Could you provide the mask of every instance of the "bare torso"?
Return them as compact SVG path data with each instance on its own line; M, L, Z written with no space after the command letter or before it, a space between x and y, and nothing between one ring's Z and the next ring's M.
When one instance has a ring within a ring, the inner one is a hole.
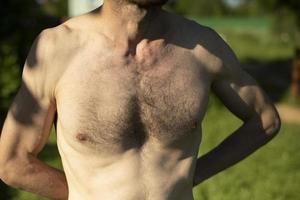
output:
M242 70L234 53L216 32L186 19L163 11L156 3L165 3L167 0L111 0L105 2L101 8L82 16L73 18L57 27L43 31L33 44L23 69L21 86L9 110L1 133L0 148L0 178L7 184L51 199L90 200L193 200L192 188L225 169L237 163L271 140L280 129L280 119L273 104L250 76ZM224 105L244 123L216 147L197 159L197 154L201 139L201 124L207 105L210 89L219 98ZM46 144L54 118L57 111L57 142L65 172L50 167L36 157ZM153 3L145 8L147 3Z
M90 13L74 18L55 28L44 30L34 41L23 68L22 83L6 117L0 140L0 177L6 184L51 199L72 200L193 200L192 188L218 173L237 163L271 140L278 132L280 125L280 118L273 104L250 76L242 70L234 52L216 32L184 18L162 11L161 6L168 0L105 0L101 7ZM197 159L198 150L201 140L201 124L207 105L210 89L233 114L244 123L217 146ZM53 124L55 113L57 113L57 144L62 159L64 171L53 168L38 159L38 155L46 144Z
M81 199L140 200L144 199L163 200L183 200L193 199L192 192L193 175L199 146L201 138L201 122L207 106L211 77L206 65L200 63L195 55L196 44L186 43L186 38L191 37L193 32L185 32L189 26L194 26L193 22L180 19L176 30L170 21L170 31L160 38L143 39L137 45L135 54L124 55L121 50L102 34L87 30L88 25L83 29L77 28L76 23L84 24L89 16L71 20L58 28L62 33L60 53L57 53L57 60L53 61L55 65L59 66L61 76L56 88L56 96L58 119L57 123L58 145L69 186L69 200ZM208 56L207 52L203 48L203 56Z

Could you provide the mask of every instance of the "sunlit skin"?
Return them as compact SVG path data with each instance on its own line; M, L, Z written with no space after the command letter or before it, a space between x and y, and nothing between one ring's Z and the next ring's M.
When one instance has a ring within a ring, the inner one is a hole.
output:
M271 140L279 130L280 122L277 112L272 103L251 77L241 69L238 61L230 48L215 31L177 15L165 11L160 7L167 1L153 0L105 0L103 6L87 14L73 18L54 28L44 30L36 39L30 51L24 67L21 86L10 108L1 134L0 147L0 177L8 185L52 199L68 200L193 200L192 188L223 170L237 163ZM201 123L206 111L210 91L216 94L228 109L245 123L227 137L219 146L197 159L198 150L201 142ZM57 124L57 143L63 165L64 171L57 170L38 160L37 156L47 141L53 123ZM59 118L54 121L55 112Z

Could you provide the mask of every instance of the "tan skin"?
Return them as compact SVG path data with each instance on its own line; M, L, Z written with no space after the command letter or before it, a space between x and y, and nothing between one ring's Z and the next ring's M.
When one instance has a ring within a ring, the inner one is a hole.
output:
M191 188L245 158L273 138L279 130L280 122L277 112L270 100L251 77L241 69L235 55L224 41L212 30L181 17L163 11L159 5L149 5L156 0L146 0L134 2L106 0L101 8L85 15L74 18L57 27L43 31L36 40L30 52L24 67L22 85L9 111L1 134L0 149L1 179L9 185L52 199L110 199L139 200L143 199L160 200L186 200L193 199ZM216 148L197 159L198 150L201 139L201 122L206 111L209 91L214 92L229 109L245 123ZM58 115L57 126L57 142L64 168L64 172L50 167L36 158L38 154L46 144L56 111ZM144 7L138 6L143 1Z

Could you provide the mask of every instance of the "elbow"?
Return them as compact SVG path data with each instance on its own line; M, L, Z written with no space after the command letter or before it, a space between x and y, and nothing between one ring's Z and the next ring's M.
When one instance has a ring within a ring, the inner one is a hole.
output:
M275 109L277 108L271 108L273 109L268 109L268 110L262 113L261 120L262 125L264 132L267 137L271 139L275 137L279 132L281 127L281 120L277 110Z
M8 185L15 188L20 188L21 186L22 179L25 177L23 172L24 172L24 166L17 161L14 160L3 163L1 160L0 169L0 177L3 182Z
M271 124L268 132L269 135L273 135L274 136L278 134L280 130L281 126L281 121L279 116L276 116L274 120Z
M7 164L1 164L0 175L2 181L6 184L12 187L17 187L18 185L16 172L18 171L13 169L15 168L10 168L13 166L8 167ZM21 178L20 176L19 178Z

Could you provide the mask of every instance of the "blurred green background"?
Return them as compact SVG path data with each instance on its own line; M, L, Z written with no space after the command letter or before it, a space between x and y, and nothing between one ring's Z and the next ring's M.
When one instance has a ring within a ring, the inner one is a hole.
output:
M200 23L214 28L228 43L236 53L241 62L243 68L254 76L280 109L283 104L288 110L282 110L282 116L289 115L293 112L293 116L287 119L283 118L283 124L279 135L270 143L242 162L205 182L194 189L195 200L276 200L300 200L300 153L300 131L299 99L291 99L290 95L291 73L292 60L294 56L295 49L300 47L299 31L300 23L300 0L287 0L283 1L277 0L215 0L211 1L199 0L178 0L169 2L166 9L186 16ZM61 0L12 0L0 2L0 126L1 128L8 108L19 86L21 75L22 67L29 49L34 39L42 29L59 25L68 15L68 2ZM241 124L215 97L211 95L208 111L203 124L203 142L199 151L202 155L220 142ZM39 156L42 160L53 166L61 168L61 164L56 145L56 137L53 131L47 145ZM7 187L4 183L0 183L0 200L27 200L44 199L34 195Z

